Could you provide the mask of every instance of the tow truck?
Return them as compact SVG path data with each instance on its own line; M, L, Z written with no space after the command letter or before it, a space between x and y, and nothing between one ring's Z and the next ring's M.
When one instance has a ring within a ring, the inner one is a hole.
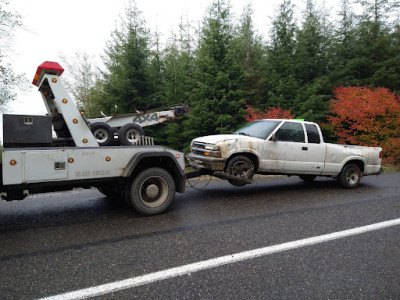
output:
M46 61L39 66L32 83L38 87L47 111L47 115L3 115L3 138L2 161L0 167L0 196L3 201L21 200L31 194L69 190L75 188L87 188L96 187L111 200L121 200L129 207L144 215L152 215L164 212L172 202L176 192L184 193L186 177L184 171L185 165L183 153L160 146L106 146L100 147L87 122L68 94L60 78L64 70L58 63ZM53 128L57 136L53 135Z

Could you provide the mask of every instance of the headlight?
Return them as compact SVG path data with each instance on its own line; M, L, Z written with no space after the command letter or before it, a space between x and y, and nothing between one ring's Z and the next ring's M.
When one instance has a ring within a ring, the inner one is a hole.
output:
M219 150L219 147L216 145L210 144L206 144L205 147L206 150L217 151Z
M221 158L220 147L214 144L207 144L198 142L194 141L196 142L192 142L190 151L195 154L198 155L210 156L214 157Z

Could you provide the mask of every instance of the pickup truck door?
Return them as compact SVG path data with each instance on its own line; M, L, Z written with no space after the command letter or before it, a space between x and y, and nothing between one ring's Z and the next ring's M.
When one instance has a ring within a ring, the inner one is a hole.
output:
M326 151L326 144L322 141L320 132L317 126L313 124L309 124L305 123L305 126L307 134L307 164L306 173L318 175L323 171L325 163Z
M260 166L261 171L285 173L303 173L307 168L307 164L308 148L305 142L305 135L302 123L285 121L273 135L274 139L267 140L264 144L262 159Z

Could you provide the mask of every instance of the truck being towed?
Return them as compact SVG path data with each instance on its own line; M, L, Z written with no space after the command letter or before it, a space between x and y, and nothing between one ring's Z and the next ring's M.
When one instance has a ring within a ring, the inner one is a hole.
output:
M378 175L382 173L381 161L382 157L382 149L378 147L368 147L325 143L319 126L315 123L298 120L272 119L265 119L252 122L239 129L232 134L204 136L194 139L191 144L191 152L187 157L191 165L199 170L203 174L207 174L226 179L235 186L242 186L251 182L254 174L269 174L298 175L302 180L310 182L318 176L335 177L343 188L354 188L358 186L362 176L371 175Z

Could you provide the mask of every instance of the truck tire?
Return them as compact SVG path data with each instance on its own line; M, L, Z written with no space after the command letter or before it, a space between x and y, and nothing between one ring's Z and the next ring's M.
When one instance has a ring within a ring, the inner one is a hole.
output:
M254 176L255 171L255 167L253 162L246 156L242 155L238 155L229 160L225 169L225 172L233 176L245 178L249 180ZM237 180L232 179L228 179L228 182L233 185L239 187L246 185L247 183L239 179Z
M145 135L145 133L142 127L138 125L133 123L123 125L119 131L118 138L120 142L121 145L127 146L134 145L134 144L140 137Z
M161 168L154 167L144 170L135 177L128 181L125 187L125 199L129 207L141 214L146 215L153 215L162 213L169 207L175 195L176 188L175 183L170 173Z
M92 132L96 140L100 146L109 146L113 144L114 137L114 133L112 129L108 124L99 122L97 122L90 125L91 132Z
M309 183L313 182L317 176L315 175L299 175L299 178L304 181L304 182Z
M337 179L339 184L344 188L349 189L356 188L359 184L361 180L362 175L359 166L355 164L351 163L344 166L340 174L339 174Z

